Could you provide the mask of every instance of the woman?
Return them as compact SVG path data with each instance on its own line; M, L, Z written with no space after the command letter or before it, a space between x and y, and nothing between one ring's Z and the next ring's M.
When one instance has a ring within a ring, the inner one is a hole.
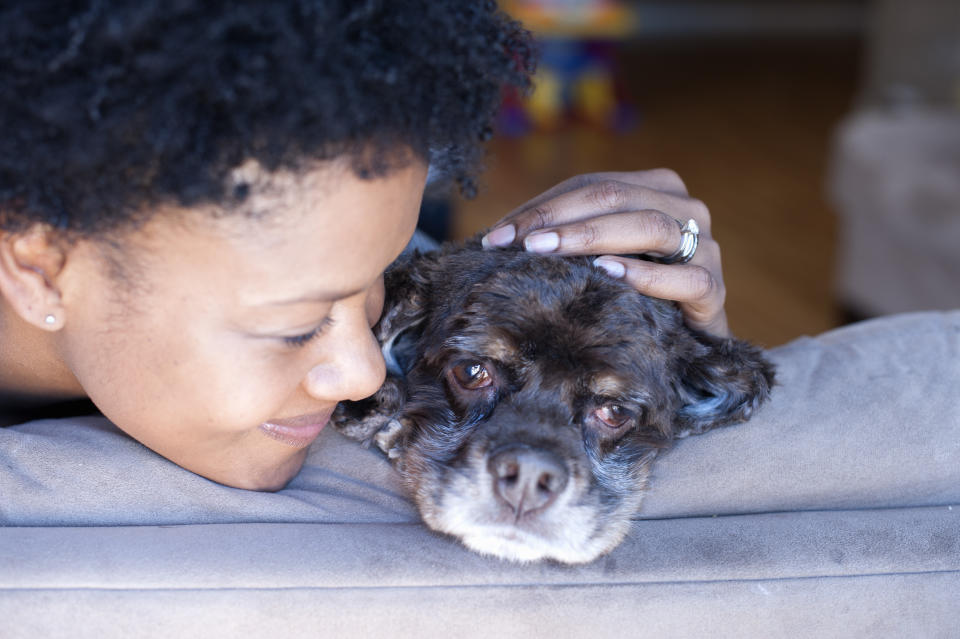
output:
M428 167L457 181L467 191L503 85L527 86L530 57L526 34L485 2L152 2L112 0L44 4L24 1L0 8L0 389L7 424L62 402L87 398L124 432L186 469L227 485L258 490L278 490L294 476L338 401L371 395L384 379L384 364L370 330L382 310L382 272L413 234ZM710 237L709 214L671 171L587 175L563 183L515 210L485 237L489 247L521 241L530 251L608 255L597 263L643 292L679 301L691 326L726 335L719 250ZM641 252L667 257L661 265L613 256Z

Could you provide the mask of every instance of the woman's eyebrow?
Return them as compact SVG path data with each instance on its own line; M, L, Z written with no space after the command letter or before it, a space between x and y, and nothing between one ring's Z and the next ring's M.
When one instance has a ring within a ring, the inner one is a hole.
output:
M269 300L255 304L258 306L279 306L312 303L330 303L359 294L364 289L358 289L347 291L319 291L310 293L292 298Z

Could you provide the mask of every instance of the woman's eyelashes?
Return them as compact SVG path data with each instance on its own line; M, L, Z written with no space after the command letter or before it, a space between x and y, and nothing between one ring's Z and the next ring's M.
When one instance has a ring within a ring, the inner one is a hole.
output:
M331 317L326 317L317 327L306 333L294 336L286 336L281 338L286 345L293 348L303 347L312 340L322 334L334 321Z

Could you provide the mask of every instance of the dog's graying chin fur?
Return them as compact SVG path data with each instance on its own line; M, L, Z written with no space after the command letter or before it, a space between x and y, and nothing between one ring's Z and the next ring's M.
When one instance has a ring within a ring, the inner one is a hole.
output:
M447 245L436 253L405 255L386 273L388 297L382 319L374 329L388 359L388 379L376 395L360 402L342 402L333 421L347 436L376 443L392 459L429 527L455 536L476 551L518 561L550 559L568 563L587 562L613 549L625 537L640 506L651 463L657 453L677 438L747 419L768 394L773 381L773 369L758 349L740 340L716 338L687 328L676 304L646 297L592 265L590 259L540 256L513 249L483 250L476 240L464 246Z

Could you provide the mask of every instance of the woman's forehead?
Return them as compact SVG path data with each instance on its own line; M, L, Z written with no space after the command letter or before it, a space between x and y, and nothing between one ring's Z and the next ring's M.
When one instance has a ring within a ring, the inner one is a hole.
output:
M264 174L245 166L241 177L251 186L246 198L235 208L218 208L207 205L158 211L146 224L126 235L122 244L139 261L151 269L156 277L190 276L210 279L212 286L232 286L238 295L258 304L268 299L335 296L367 287L407 244L415 226L426 173L424 163L413 163L382 177L367 180L357 176L347 167L327 164L299 174Z

